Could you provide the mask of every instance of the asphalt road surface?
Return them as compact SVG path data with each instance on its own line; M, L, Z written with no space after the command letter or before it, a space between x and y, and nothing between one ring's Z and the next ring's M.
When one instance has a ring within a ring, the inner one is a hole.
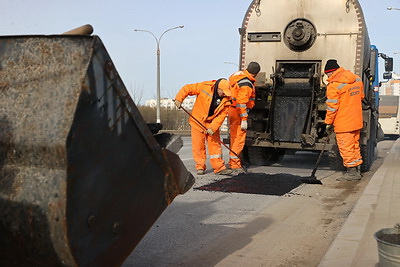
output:
M294 155L285 156L281 163L270 166L250 167L248 173L235 176L217 176L209 168L204 176L196 176L195 186L184 195L178 196L159 218L122 266L304 266L317 266L373 174L380 165L393 144L393 140L386 140L379 143L378 147L377 158L369 172L365 173L362 180L357 182L339 182L335 179L342 173L329 170L327 157L323 157L316 175L323 185L302 183L300 178L309 176L318 157L318 153L299 152ZM195 172L191 151L191 139L183 136L184 146L178 153L189 171ZM228 152L224 147L224 158L227 159Z

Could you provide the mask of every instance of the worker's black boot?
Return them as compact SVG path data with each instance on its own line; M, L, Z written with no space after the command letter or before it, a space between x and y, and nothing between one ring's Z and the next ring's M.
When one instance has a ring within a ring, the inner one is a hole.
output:
M242 168L234 168L230 169L232 170L234 174L241 174L247 172Z
M336 180L341 181L356 181L361 180L361 174L359 169L358 166L356 167L351 167L347 168L347 169L346 173L342 176L337 178Z
M232 170L230 169L224 169L218 172L215 173L218 175L231 175L232 174Z

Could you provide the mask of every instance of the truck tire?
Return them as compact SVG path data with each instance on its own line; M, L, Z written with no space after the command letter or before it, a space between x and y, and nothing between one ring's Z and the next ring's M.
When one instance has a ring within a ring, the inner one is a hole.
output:
M270 160L271 154L267 153L266 152L266 148L262 147L258 147L250 146L247 150L250 164L256 166L263 166L268 165L270 164Z
M361 165L361 169L360 167L361 172L368 172L370 169L373 162L376 158L375 157L375 149L377 145L377 135L379 132L379 128L380 128L378 123L370 126L370 137L368 140L366 145L360 145L361 157L362 155L363 162Z
M249 147L245 146L244 147L241 154L240 155L240 156L242 167L247 168L249 168L250 164L249 161L248 148Z
M270 161L271 165L273 163L278 163L282 161L285 154L285 150L283 149L274 149L267 153L271 153L270 157Z
M346 169L343 164L343 160L340 154L337 146L335 146L331 149L333 150L328 151L329 167L333 170L342 171L346 170Z
M371 141L369 141L368 140L367 145L362 145L360 146L361 154L363 161L363 162L361 165L361 172L367 172L370 170L374 157L375 148Z
M280 162L282 161L285 154L285 150L283 149L277 149L261 147L249 147L247 148L249 160L251 165L259 166L263 166L270 165L274 163Z

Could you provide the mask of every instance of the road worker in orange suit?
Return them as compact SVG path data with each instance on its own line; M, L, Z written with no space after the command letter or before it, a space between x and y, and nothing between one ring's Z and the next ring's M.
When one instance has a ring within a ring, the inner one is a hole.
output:
M360 136L360 131L363 127L362 106L362 101L364 97L363 84L361 78L350 71L340 67L335 59L329 59L326 64L324 72L328 75L327 96L327 111L325 121L328 130L333 127L336 137L337 144L341 155L343 159L343 163L347 170L343 177L338 178L337 180L346 181L361 180L360 166L363 162L360 150L359 140Z
M240 159L238 158L244 147L246 135L246 131L248 126L247 119L249 110L255 106L255 88L254 84L256 75L260 72L260 65L256 62L250 62L246 69L243 71L239 71L231 75L229 79L232 95L232 104L229 110L229 121L230 143L230 148L234 153L230 152L230 156L229 165L231 169L237 173L241 173L244 172Z
M174 101L176 106L180 108L183 101L187 96L198 95L191 113L194 118L190 117L189 122L191 126L192 146L193 157L196 164L196 171L198 175L203 175L206 168L206 149L205 142L207 142L211 165L217 175L229 175L233 172L226 168L224 160L222 158L222 152L219 129L227 116L229 106L231 104L230 99L231 93L229 83L226 79L221 79L217 80L207 81L183 86L176 96Z

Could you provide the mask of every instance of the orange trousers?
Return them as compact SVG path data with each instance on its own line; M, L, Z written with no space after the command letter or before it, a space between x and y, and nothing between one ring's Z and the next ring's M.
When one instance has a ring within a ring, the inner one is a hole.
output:
M220 134L218 130L211 136L192 128L191 130L192 142L192 151L194 160L196 164L196 170L203 169L201 170L206 170L206 147L205 143L207 142L208 146L208 150L210 158L211 167L214 169L214 174L222 170L226 169L224 161L222 158L222 150L220 142Z
M340 133L336 133L336 138L340 154L342 156L343 160L343 165L346 167L355 167L362 164L362 158L360 150L359 140L360 136L360 130L356 130L356 131Z
M229 123L230 145L230 149L240 156L240 154L242 151L244 147L246 136L246 130L242 130L241 127L241 119L239 115L239 110L232 106L229 109ZM242 168L240 159L234 154L230 152L229 166L233 169Z

